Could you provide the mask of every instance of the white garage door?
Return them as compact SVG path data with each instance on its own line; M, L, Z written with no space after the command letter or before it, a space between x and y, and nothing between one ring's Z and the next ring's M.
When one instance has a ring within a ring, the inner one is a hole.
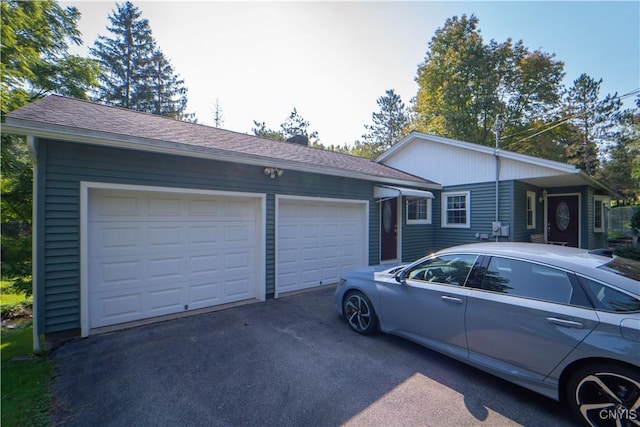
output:
M316 199L308 200L278 198L277 223L276 295L283 293L337 282L344 272L359 268L367 265L368 232L367 203L361 202L324 201Z
M92 189L89 193L88 226L88 259L89 327L93 328L217 305L256 297L258 260L257 241L259 199L246 197L234 197L135 191Z

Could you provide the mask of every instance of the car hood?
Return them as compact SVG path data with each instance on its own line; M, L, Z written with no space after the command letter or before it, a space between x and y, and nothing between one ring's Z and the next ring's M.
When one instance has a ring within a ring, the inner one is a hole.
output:
M388 264L382 264L367 267L349 272L343 275L343 279L348 280L358 279L381 280L379 279L393 278L395 273L406 266L406 264L396 264L392 265Z

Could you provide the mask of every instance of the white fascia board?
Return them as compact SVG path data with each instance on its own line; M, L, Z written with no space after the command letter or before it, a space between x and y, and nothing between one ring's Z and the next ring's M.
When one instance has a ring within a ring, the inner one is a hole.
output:
M320 174L400 185L408 185L431 189L440 189L442 186L369 174L313 164L240 153L212 148L177 143L154 139L136 137L92 131L82 129L80 134L77 128L62 126L36 124L18 119L7 118L7 122L2 127L2 132L7 133L72 142L126 149L192 157L265 167L272 167Z

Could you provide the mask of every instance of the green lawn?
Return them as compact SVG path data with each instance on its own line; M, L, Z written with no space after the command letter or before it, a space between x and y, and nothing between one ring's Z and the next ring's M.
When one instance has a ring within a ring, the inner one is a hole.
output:
M2 427L19 426L49 426L48 414L50 405L49 388L52 372L52 365L46 356L37 357L33 355L33 334L32 323L30 319L17 323L14 328L2 328L0 334L1 376L1 423ZM21 304L30 304L23 295L10 294L5 292L6 287L2 286L1 304L3 314L7 308Z

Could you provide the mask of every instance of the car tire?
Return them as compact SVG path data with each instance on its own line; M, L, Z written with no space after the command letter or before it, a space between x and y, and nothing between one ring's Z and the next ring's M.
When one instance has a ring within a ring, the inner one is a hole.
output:
M362 293L358 291L352 291L344 298L343 305L343 312L350 327L356 332L365 335L370 335L377 332L377 320L374 308L369 299Z
M594 426L636 426L640 424L640 375L637 369L633 369L613 364L604 364L602 365L590 365L580 368L572 374L567 383L567 398L573 412L585 425Z

